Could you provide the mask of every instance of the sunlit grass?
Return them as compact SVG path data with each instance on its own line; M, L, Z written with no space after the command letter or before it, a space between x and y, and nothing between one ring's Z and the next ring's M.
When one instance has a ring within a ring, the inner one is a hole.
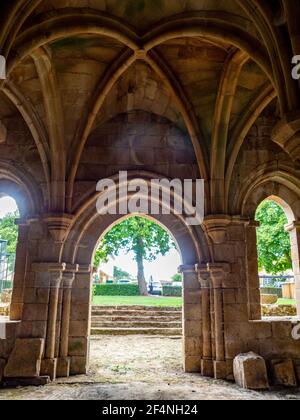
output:
M182 307L182 298L178 297L159 297L127 296L94 296L93 301L93 305L114 306L146 306L169 307Z

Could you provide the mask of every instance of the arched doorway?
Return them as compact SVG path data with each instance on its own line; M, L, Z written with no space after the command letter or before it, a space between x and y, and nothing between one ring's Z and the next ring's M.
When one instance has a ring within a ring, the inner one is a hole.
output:
M9 316L12 296L13 285L18 237L18 229L16 222L19 216L19 210L16 201L10 196L2 194L0 197L0 316Z
M76 219L65 243L62 255L62 261L71 261L73 269L77 270L72 289L72 298L69 340L69 354L73 360L71 373L78 373L85 372L88 363L91 314L91 303L92 277L91 262L100 239L110 227L118 223L123 218L117 215L98 215L96 208L96 203L99 195L95 194L78 210ZM181 271L184 277L183 286L184 303L183 307L184 319L183 327L184 343L184 367L186 372L201 372L201 366L202 344L201 339L201 310L200 287L196 266L208 263L210 259L210 253L205 234L201 227L187 226L182 216L173 214L166 215L161 214L151 217L171 233L179 247L182 259ZM146 175L141 179L148 179Z
M262 313L264 316L285 315L296 315L295 302L296 304L296 295L295 278L293 270L297 265L297 244L293 238L290 227L295 220L294 214L290 206L282 199L273 195L264 200L258 207L256 213L256 219L260 225L257 229L258 264L260 279L260 285L262 308ZM292 240L295 252L292 253Z

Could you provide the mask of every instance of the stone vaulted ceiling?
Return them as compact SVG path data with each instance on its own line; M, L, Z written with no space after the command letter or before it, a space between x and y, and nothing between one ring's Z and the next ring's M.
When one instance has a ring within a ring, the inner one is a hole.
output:
M1 14L0 51L7 59L8 78L0 86L0 119L2 124L9 124L9 118L18 119L28 134L23 141L35 156L35 166L42 174L48 209L53 212L71 212L74 189L82 157L89 138L107 122L124 113L142 111L163 117L188 136L193 146L199 173L207 182L208 200L207 211L217 214L226 213L230 188L235 165L247 134L257 119L274 100L275 118L281 118L300 107L299 84L290 78L290 58L299 48L294 23L297 7L291 19L291 1L233 0L35 0L4 0ZM299 156L298 149L286 147L286 151L296 162ZM279 48L284 41L286 49Z

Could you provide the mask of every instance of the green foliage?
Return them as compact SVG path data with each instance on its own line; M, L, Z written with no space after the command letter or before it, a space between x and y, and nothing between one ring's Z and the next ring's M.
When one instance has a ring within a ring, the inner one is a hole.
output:
M137 261L138 255L141 255L143 259L151 262L156 260L159 255L165 256L169 252L171 248L176 248L175 244L167 232L157 224L143 217L134 216L127 219L112 228L105 236L96 253L96 258L101 261L105 261L111 256L118 256L121 250L123 250L127 253L134 252Z
M287 270L292 268L291 249L289 233L285 232L284 226L288 223L284 210L274 202L270 201L264 201L257 210L256 219L261 224L257 231L258 255L259 271L264 269L267 273L275 275L284 273Z
M182 297L182 287L181 287L163 286L163 296L168 297Z
M0 219L0 239L8 241L7 252L7 253L11 254L15 254L16 252L17 241L18 235L18 227L15 223L16 220L19 216L18 212L15 213L6 215L4 218Z
M94 285L94 296L139 296L139 288L137 284L120 285L116 284L107 284L103 285Z
M175 274L172 278L173 282L180 283L182 283L183 279L181 274Z
M115 280L130 279L131 279L131 275L128 272L124 271L118 267L114 267L114 273L113 275Z

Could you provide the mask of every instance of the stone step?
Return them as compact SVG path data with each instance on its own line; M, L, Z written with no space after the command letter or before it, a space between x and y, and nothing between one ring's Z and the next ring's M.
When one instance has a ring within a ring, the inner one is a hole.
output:
M92 328L167 328L165 329L172 328L181 328L182 326L181 322L171 321L173 322L149 322L131 321L123 322L125 321L113 322L105 322L107 321L94 322L92 319Z
M92 308L93 311L104 310L123 310L138 311L136 310L152 311L152 312L156 311L161 312L159 311L170 312L182 312L182 308L180 307L169 307L149 306L120 306L111 306L93 305Z
M156 311L148 310L150 311L140 310L128 310L124 309L114 310L115 309L107 310L103 309L100 309L92 311L92 316L136 316L169 316L176 316L181 315L181 312L175 311L174 312L168 311Z
M163 336L182 337L182 328L91 328L91 336L108 335L150 335L157 336L155 335Z
M136 315L128 316L109 316L105 315L101 316L92 316L92 321L95 322L103 322L101 321L110 322L129 322L133 321L148 322L172 322L176 321L178 322L182 322L182 316L181 314L174 316L139 316L139 314L134 314Z

